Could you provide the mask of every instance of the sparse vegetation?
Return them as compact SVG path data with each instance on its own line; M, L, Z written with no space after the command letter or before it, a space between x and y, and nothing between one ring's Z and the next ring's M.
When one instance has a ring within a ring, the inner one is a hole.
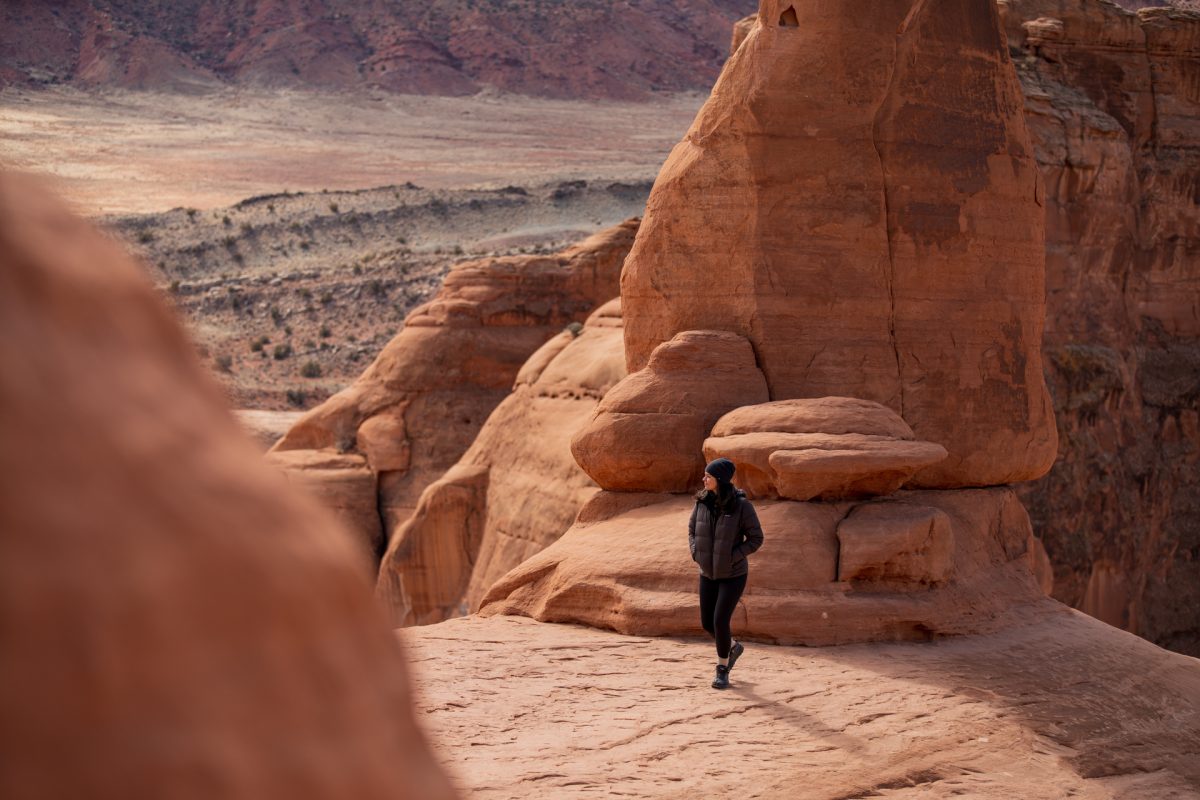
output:
M275 360L280 361L290 357L293 353L293 349L290 343L283 343L276 345L273 351L273 356Z
M261 352L266 345L270 343L270 340L267 336L263 335L251 341L250 348L251 352Z
M330 203L329 206L330 211L335 214L339 213L339 205L336 203Z
M147 244L155 240L155 236L150 230L143 230L138 233L137 241L142 244Z
M305 362L301 369L301 373L302 377L312 379L322 377L322 370L319 364L315 361L310 360L310 361Z
M227 374L232 372L232 366L233 360L231 355L227 354L221 354L214 359L214 363L219 371Z
M329 338L332 336L332 332L328 325L321 325L319 332L319 336L322 338Z
M290 405L298 407L301 407L305 404L306 396L305 392L301 390L289 389L286 393L286 397Z
M221 220L223 225L227 227L231 226L232 222L229 216L227 214L222 216Z

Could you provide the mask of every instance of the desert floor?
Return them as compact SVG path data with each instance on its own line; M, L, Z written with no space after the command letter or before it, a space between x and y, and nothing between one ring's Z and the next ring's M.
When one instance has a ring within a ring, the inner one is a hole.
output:
M287 191L345 190L411 182L436 189L493 183L526 183L578 177L617 179L653 177L668 152L686 130L703 99L700 94L670 95L646 104L555 101L497 94L461 98L234 89L196 95L57 89L37 92L13 90L0 91L0 163L55 176L60 192L86 214L148 213L182 206L203 209L229 205L253 195Z
M1084 799L1167 800L1200 797L1200 672L1195 659L1174 654L1050 601L1015 614L1012 627L996 635L947 638L933 642L808 648L749 643L724 693L710 689L714 659L708 641L630 636L515 617L467 618L398 632L407 647L420 698L417 710L439 754L469 798L715 797L847 800L854 798L970 798L1038 800Z

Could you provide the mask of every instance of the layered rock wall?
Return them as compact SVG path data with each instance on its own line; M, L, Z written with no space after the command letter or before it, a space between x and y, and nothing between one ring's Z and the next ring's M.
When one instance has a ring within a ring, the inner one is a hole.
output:
M362 511L350 515L364 522L360 532L364 547L378 559L392 533L410 517L422 492L466 452L490 413L509 394L522 364L544 343L571 323L581 323L591 312L618 294L618 275L639 223L634 219L597 234L554 256L508 256L463 263L452 269L434 301L411 312L403 328L355 383L302 417L275 446L270 459L292 471L330 462L330 456L351 456L341 460L355 475L329 475L329 482L310 475L304 484L329 497L328 505L345 506L347 490L356 497L377 490L377 519ZM316 455L301 455L294 451L323 451Z
M573 522L579 509L598 489L571 457L570 438L585 424L602 396L624 376L619 300L598 309L579 331L564 331L541 347L521 369L511 394L496 408L463 458L423 492L414 515L396 530L380 567L376 593L396 625L426 624L473 611L494 581L557 539Z
M1200 388L1200 88L1200 15L1164 8L1132 13L1100 0L1010 0L1000 5L1024 91L1026 114L1046 188L1047 318L1043 359L1062 437L1059 459L1048 477L1022 491L1055 567L1055 597L1182 653L1200 654Z

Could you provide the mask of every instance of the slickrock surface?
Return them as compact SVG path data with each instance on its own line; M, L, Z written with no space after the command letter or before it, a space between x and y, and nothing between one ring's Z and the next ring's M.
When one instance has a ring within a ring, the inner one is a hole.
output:
M929 2L898 0L872 4L869 13L854 3L797 3L763 0L758 22L726 64L709 100L658 176L622 279L629 372L644 367L653 349L682 330L719 329L744 334L752 343L774 400L839 394L877 401L899 411L920 438L946 446L950 458L917 474L917 484L932 487L989 485L1037 478L1049 469L1056 454L1056 434L1041 367L1044 195L1023 117L1020 92L992 0Z
M404 658L369 596L364 559L334 519L289 491L238 427L177 323L140 270L111 240L70 215L27 180L0 173L0 480L0 796L14 800L41 798L225 797L230 798L448 798L453 795L414 722Z
M712 647L709 641L643 638L508 617L462 619L402 632L415 667L423 718L463 788L480 799L617 796L667 798L719 797L842 800L874 797L1051 800L1190 800L1200 793L1200 664L1045 600L1040 612L993 636L944 639L928 644L883 644L814 649L748 644L725 692L712 691Z
M1060 456L1048 478L1022 492L1055 566L1055 597L1172 649L1200 656L1200 333L1200 206L1194 200L1200 180L1200 102L1194 78L1200 68L1200 15L1169 9L1144 9L1135 15L1108 3L1078 0L1000 0L1025 95L1025 112L1046 191L1047 306L1044 360L1062 440Z
M550 340L529 359L518 375L513 392L493 411L469 450L457 464L425 490L412 517L394 532L380 567L376 593L396 625L429 624L473 610L494 581L554 541L571 526L579 510L598 490L569 454L570 437L585 423L606 391L624 376L619 299L598 309L578 332L567 330Z
M884 640L921 640L937 634L959 634L995 630L1004 610L1040 601L1044 595L1034 571L1043 568L1026 513L1011 488L906 492L860 504L774 501L754 503L766 536L764 546L749 559L753 579L734 617L736 627L752 636L781 643L822 645ZM607 492L581 511L578 521L562 537L496 582L483 599L480 614L519 614L547 622L573 622L640 635L700 634L695 597L698 570L687 552L687 524L695 500L690 497ZM924 534L915 528L926 519Z
M914 433L898 415L880 404L853 398L829 397L809 400L797 399L740 407L721 418L704 444L705 459L724 457L733 461L737 468L737 485L754 497L782 497L798 501L851 499L891 493L900 488L919 470L947 458L947 449L935 443L914 441Z
M618 294L618 274L639 222L633 218L552 256L510 256L466 262L452 269L435 299L411 313L403 328L355 383L308 413L274 446L274 451L322 450L363 455L378 480L380 520L360 531L364 542L381 543L412 514L422 491L448 469L466 452L490 413L509 394L522 364L544 343L572 322L582 322L592 311Z
M604 489L678 493L699 486L705 463L701 447L711 427L725 413L743 405L762 403L768 398L765 379L755 362L755 353L746 338L723 331L684 331L656 348L644 369L625 378L603 397L593 419L571 441L571 452L585 472Z

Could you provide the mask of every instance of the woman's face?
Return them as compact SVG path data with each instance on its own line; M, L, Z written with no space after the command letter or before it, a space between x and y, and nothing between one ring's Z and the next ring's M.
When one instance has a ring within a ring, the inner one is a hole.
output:
M717 480L711 475L705 472L703 478L703 485L706 490L716 492L717 490Z

